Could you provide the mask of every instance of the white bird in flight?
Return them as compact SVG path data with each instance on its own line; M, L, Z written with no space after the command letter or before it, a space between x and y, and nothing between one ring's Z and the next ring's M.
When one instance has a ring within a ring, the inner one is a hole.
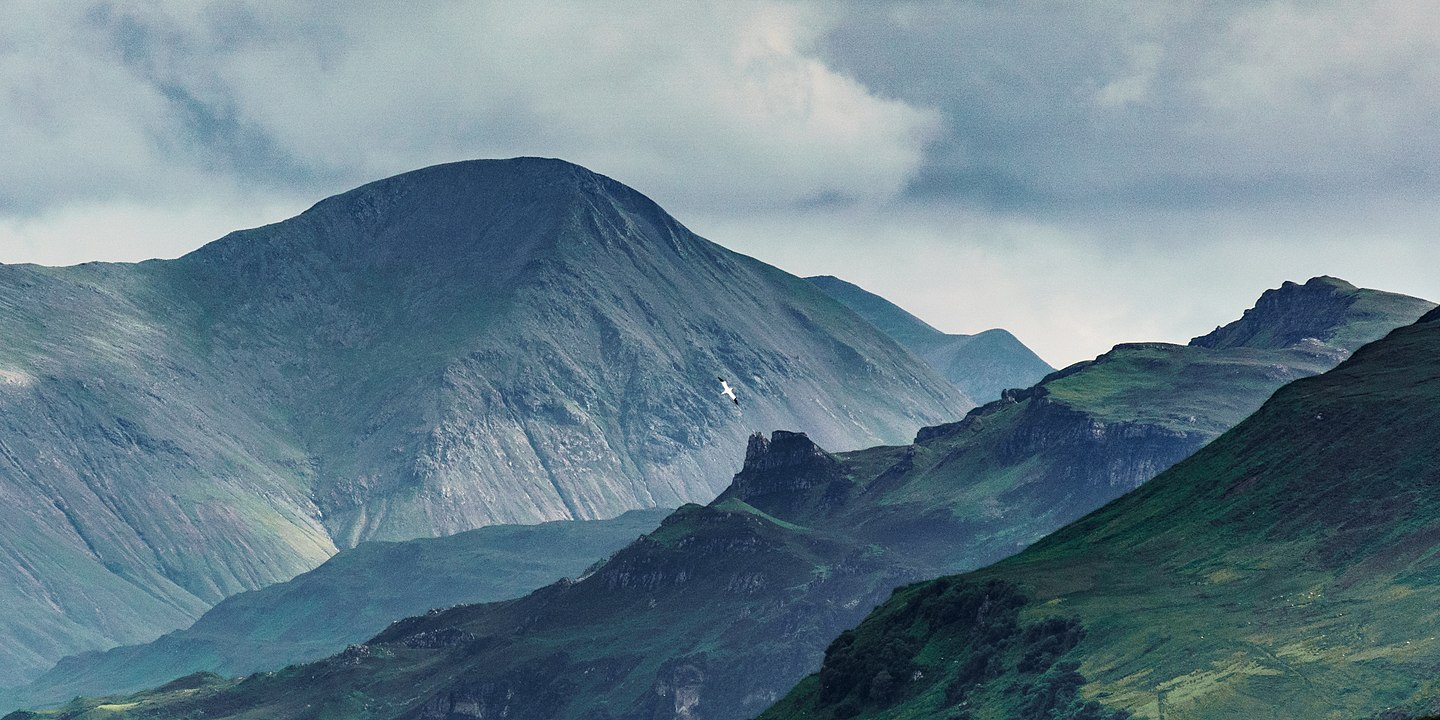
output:
M735 405L739 405L738 399L733 389L723 377L718 378L722 385L721 395L730 398Z

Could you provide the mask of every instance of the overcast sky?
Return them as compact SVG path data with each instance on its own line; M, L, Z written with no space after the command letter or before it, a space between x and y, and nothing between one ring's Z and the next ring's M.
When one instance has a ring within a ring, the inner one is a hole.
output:
M944 330L964 333L1005 326L1056 366L1094 356L1118 341L1189 339L1237 316L1266 288L1320 274L1440 300L1440 122L1440 3L1432 2L1072 2L833 3L747 2L94 2L3 0L0 4L0 261L54 264L178 256L234 229L281 220L338 191L428 164L469 158L538 155L568 159L636 187L711 240L800 274L834 274L880 293Z

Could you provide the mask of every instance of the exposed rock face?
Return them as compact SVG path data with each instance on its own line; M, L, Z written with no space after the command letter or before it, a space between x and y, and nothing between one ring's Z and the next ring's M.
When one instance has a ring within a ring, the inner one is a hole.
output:
M292 220L227 236L179 260L53 268L0 265L0 558L0 687L32 675L67 653L140 641L185 624L227 595L290 578L359 541L449 534L485 525L613 516L629 509L709 500L724 487L752 427L800 427L837 449L901 441L921 426L957 417L974 405L960 392L867 323L803 280L700 239L635 190L565 162L532 158L438 166L377 182L329 199ZM717 376L726 376L742 395L740 409L720 398Z
M922 358L973 399L982 402L993 400L1005 389L1030 387L1053 369L1007 331L993 328L973 335L945 334L881 297L834 276L816 276L807 279L883 331L904 347Z
M1398 315L1421 315L1434 304L1404 296L1366 291L1338 278L1322 276L1313 278L1303 284L1286 281L1280 288L1266 291L1252 308L1239 319L1191 341L1191 345L1216 349L1244 347L1275 349L1298 346L1308 341L1352 351L1362 344L1378 337L1377 330L1383 331L1393 327L1392 319Z
M702 693L705 682L705 673L698 663L691 661L680 661L667 665L661 672L653 688L656 699L652 720L702 720L705 716L702 710Z
M1044 397L1037 397L1029 404L1019 430L999 445L1000 458L1007 464L1020 464L1026 459L1044 455L1067 458L1066 462L1055 466L1049 481L1071 495L1075 507L1094 507L1138 486L1192 453L1213 437L1211 433L1197 429L1188 432L1150 423L1125 421L1107 421Z
M821 485L839 484L844 478L844 468L836 458L819 447L803 433L775 431L768 441L760 432L750 436L743 468L719 499L736 498L763 510L789 514L797 509L787 505L791 500L812 496L811 489ZM837 486L835 493L843 491Z

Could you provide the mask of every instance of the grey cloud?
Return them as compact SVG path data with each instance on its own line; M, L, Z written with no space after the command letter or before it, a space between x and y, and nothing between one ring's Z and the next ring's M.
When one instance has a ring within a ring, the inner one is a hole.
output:
M1207 204L1223 208L1263 202L1325 201L1336 196L1434 193L1440 181L1431 169L1440 159L1440 134L1428 119L1440 112L1440 38L1428 29L1440 22L1440 6L1427 3L1157 3L852 3L823 45L826 59L881 93L943 110L946 130L909 188L915 197L946 195L982 205L1047 210Z
M504 2L291 4L256 2L167 2L48 6L27 2L0 41L28 37L10 57L12 73L0 65L0 92L37 86L29 106L56 106L44 123L18 117L27 103L0 108L0 130L29 149L7 178L0 168L0 206L37 211L78 196L168 196L209 182L263 187L277 192L327 192L428 164L465 158L534 154L559 156L606 171L679 205L772 206L829 198L881 202L903 190L939 120L932 110L870 95L865 87L816 61L811 46L824 16L801 5L759 2L670 5L559 3L536 7ZM88 159L76 146L82 136L100 151Z
M231 229L278 220L322 197L382 176L437 162L530 154L564 157L631 184L713 239L797 273L833 273L887 295L942 328L960 332L1007 326L1056 364L1087 357L1123 340L1188 338L1232 317L1266 287L1327 272L1360 283L1440 298L1434 203L1440 159L1440 3L1375 2L864 2L530 3L6 0L0 46L0 261L71 262L181 254Z

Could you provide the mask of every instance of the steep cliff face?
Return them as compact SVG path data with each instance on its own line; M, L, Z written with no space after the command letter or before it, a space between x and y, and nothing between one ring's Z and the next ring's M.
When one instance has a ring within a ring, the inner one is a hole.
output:
M961 422L923 429L916 437L917 443L929 443L944 438L954 439L984 431L986 423L1009 423L1013 429L995 446L995 461L1002 466L1019 466L1040 457L1064 458L1048 469L1047 482L1079 507L1101 504L1119 493L1132 489L1185 457L1214 436L1208 429L1175 427L1139 420L1108 420L1050 397L1043 384L1028 391L1015 393L968 416ZM1006 413L1014 413L1016 418L1005 418ZM1219 423L1229 418L1214 418Z
M1316 373L1336 361L1334 352L1307 349L1209 348L1146 344L1124 346L973 411L961 422L922 430L914 444L831 454L800 432L750 438L744 467L727 491L707 506L688 505L578 582L557 584L512 602L459 608L398 623L373 639L359 662L345 655L237 683L220 683L182 698L151 694L138 696L157 717L301 717L341 710L353 717L508 717L740 718L753 716L820 663L825 645L903 582L983 565L1013 554L1069 521L1111 500L1238 421L1290 378ZM957 602L995 606L996 641L1055 676L1031 685L1039 698L1073 679L1054 664L1081 632L1065 624L1009 624L996 602L1017 611L1010 588L976 591L956 587ZM906 682L905 675L865 675L882 695ZM454 645L432 642L442 637L461 638Z
M1339 278L1320 276L1301 284L1286 281L1280 288L1267 291L1243 317L1191 341L1192 346L1220 349L1243 347L1277 349L1305 345L1326 345L1351 352L1366 342L1376 339L1393 326L1392 319L1398 315L1421 315L1433 305L1415 298L1363 290Z
M492 524L613 516L630 509L709 500L724 487L753 427L804 427L834 448L903 441L919 427L959 416L974 405L924 364L804 280L702 240L633 189L568 163L532 158L444 165L384 180L326 200L292 220L229 235L179 260L66 268L0 267L0 575L0 687L34 675L67 653L147 640L184 624L225 596L293 577L360 540L434 536ZM740 408L719 398L717 376L726 376L742 395Z
M744 466L716 501L735 499L780 517L793 517L812 510L793 505L798 502L834 503L842 501L849 484L844 465L836 458L822 449L802 433L775 431L768 441L761 432L750 436Z

